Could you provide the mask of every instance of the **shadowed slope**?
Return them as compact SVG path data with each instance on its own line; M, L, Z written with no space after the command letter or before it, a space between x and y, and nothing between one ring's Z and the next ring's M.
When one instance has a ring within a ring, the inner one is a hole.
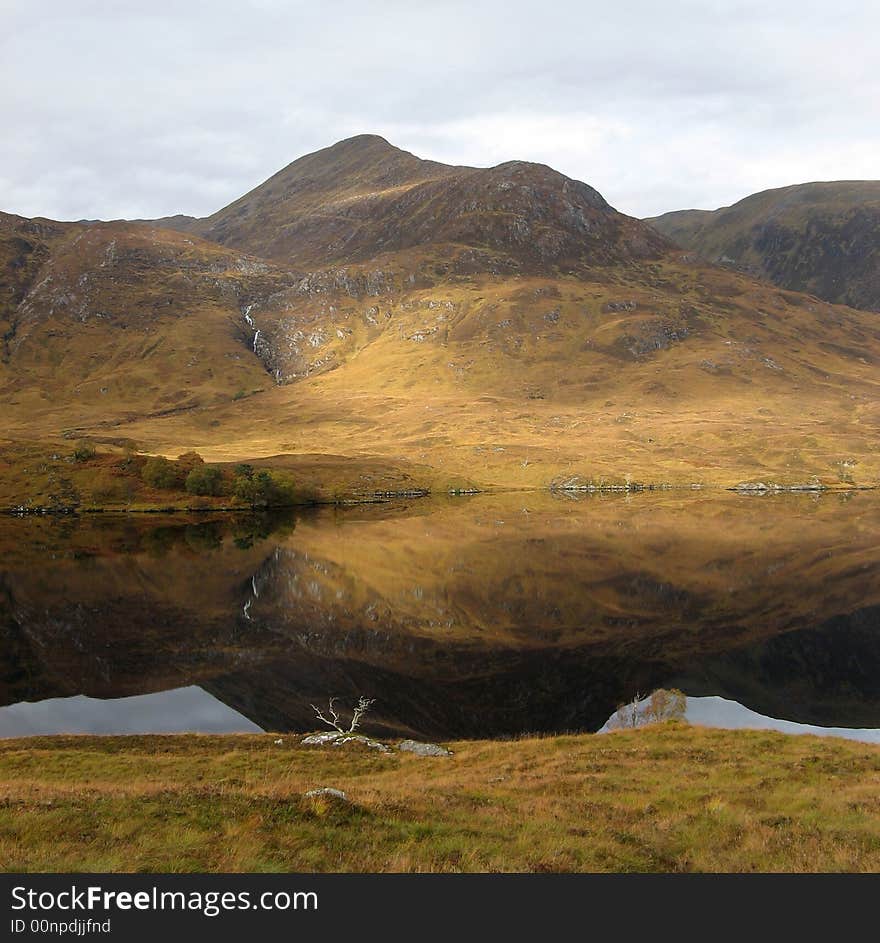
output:
M646 221L673 240L708 259L767 279L784 288L812 293L825 300L880 312L880 181L844 181L802 184L756 193L731 206L712 211L690 210L671 212Z

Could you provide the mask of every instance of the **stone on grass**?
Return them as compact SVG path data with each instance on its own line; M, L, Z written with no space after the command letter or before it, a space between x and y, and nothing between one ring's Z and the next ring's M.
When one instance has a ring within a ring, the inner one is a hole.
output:
M328 745L339 746L351 743L357 743L380 752L390 752L390 748L383 743L359 734L334 732L325 732L309 735L302 740L302 744L324 746Z
M304 795L308 798L331 798L347 802L348 800L346 793L344 791L330 787L322 787L307 791Z
M405 752L410 752L420 756L451 756L452 752L439 744L422 742L408 739L401 741L398 745L398 749Z

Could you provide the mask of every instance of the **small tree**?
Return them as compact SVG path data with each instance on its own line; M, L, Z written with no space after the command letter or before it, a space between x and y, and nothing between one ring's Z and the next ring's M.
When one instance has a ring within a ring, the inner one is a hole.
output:
M86 439L82 439L77 444L74 451L74 460L79 463L88 462L96 456L96 449L93 443Z
M185 483L186 491L191 494L202 496L213 496L221 493L222 481L222 473L220 469L212 466L201 465L194 468L188 473Z
M654 691L648 700L646 712L646 723L656 723L671 720L680 720L684 718L687 704L686 694L677 689L659 689Z
M165 457L159 456L148 459L141 470L141 476L144 482L152 487L160 489L172 489L179 485L181 481L177 467Z
M251 466L238 466L232 486L232 493L240 500L249 504L254 508L264 508L280 503L280 489L271 474L264 470L255 473Z
M139 450L136 441L132 439L124 439L121 443L123 457L118 467L126 471L137 471L137 454Z
M205 464L204 460L200 454L194 451L189 451L179 455L176 461L181 476L181 480L185 480L190 471Z
M345 729L342 725L339 713L335 708L336 697L330 697L328 709L329 717L325 715L315 704L310 705L315 712L318 719L336 731L339 735L349 735L355 733L360 723L362 716L370 710L376 700L361 696L354 709L349 728Z
M670 720L681 720L685 717L687 702L686 694L677 689L657 689L649 697L636 693L632 702L620 705L610 723L612 728L635 728Z

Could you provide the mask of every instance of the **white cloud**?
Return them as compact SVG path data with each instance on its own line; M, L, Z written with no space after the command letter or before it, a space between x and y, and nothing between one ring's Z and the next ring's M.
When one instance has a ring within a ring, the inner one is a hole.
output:
M684 206L718 206L765 187L806 180L877 177L880 148L880 72L875 68L880 6L872 0L838 0L832 5L796 0L695 0L592 2L489 0L476 4L438 0L340 0L321 4L275 0L114 2L53 0L40 4L10 0L0 4L0 111L4 116L4 145L0 152L0 209L65 218L163 215L175 212L208 213L244 192L296 157L351 134L371 130L422 156L480 166L516 158L544 162L593 185L623 211L642 216Z

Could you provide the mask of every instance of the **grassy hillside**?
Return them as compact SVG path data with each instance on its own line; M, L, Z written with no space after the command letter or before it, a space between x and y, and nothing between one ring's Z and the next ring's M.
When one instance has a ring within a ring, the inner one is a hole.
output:
M286 736L278 746L275 736L71 738L0 741L0 863L10 871L874 871L880 869L880 748L837 740L664 725L616 734L452 744L453 757L428 758L356 748L309 748ZM350 802L303 796L308 790L327 786L344 790Z
M713 211L691 210L672 212L646 221L680 245L700 253L704 258L766 279L783 288L811 293L825 300L880 312L880 181L845 181L796 185L754 194L733 205Z

